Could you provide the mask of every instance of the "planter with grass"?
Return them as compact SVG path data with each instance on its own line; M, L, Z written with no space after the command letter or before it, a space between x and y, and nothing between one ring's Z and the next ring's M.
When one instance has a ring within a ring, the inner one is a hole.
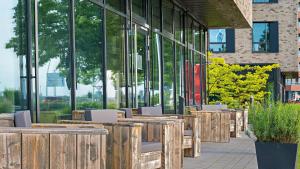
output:
M277 103L272 103L263 106L261 105L257 105L252 108L250 120L253 125L253 131L257 139L255 143L256 148L257 160L259 169L295 169L296 165L297 150L299 141L300 127L300 105L287 104Z

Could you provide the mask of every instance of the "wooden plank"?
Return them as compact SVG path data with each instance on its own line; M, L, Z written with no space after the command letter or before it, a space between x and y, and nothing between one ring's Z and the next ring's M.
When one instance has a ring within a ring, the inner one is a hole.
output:
M142 127L131 127L130 130L130 145L131 143L130 152L131 152L130 157L130 163L131 165L127 168L138 169L142 169L141 162L141 151ZM143 169L145 169L144 167Z
M160 164L162 164L161 159L161 152L159 151L157 152L153 152L143 153L141 156L141 168L139 169L150 169L165 168Z
M201 113L202 117L201 124L202 125L201 128L201 141L206 142L210 142L211 140L211 113L203 113L205 112Z
M50 169L71 169L76 168L76 135L72 134L50 134Z
M109 130L108 131L108 133L106 141L106 164L107 168L111 168L112 169L113 167L113 127L111 126L105 126L105 129Z
M49 148L49 134L22 134L22 169L49 169L50 165Z
M216 142L216 143L220 142L220 114L219 112L215 112L211 114L211 140L212 142Z
M116 169L121 168L122 164L120 163L122 162L121 157L122 159L121 152L121 127L117 126L113 126L113 156L112 154L113 158L113 169Z
M3 169L21 169L21 134L17 133L0 133L0 168Z
M77 148L78 152L77 159L77 167L81 169L89 169L105 167L106 166L101 165L101 154L102 140L101 141L102 136L100 135L85 135L79 134L81 135L77 135Z
M72 111L72 120L83 120L84 122L85 118L85 111L81 110L76 110Z
M131 154L130 149L130 128L128 127L122 127L121 130L121 149L122 151L120 152L122 159L121 158L121 163L124 169L125 168L129 166L131 166L131 162L130 157Z
M106 169L106 157L107 159L106 152L106 147L107 149L106 142L107 137L106 135L102 135L101 138L100 154L100 169Z

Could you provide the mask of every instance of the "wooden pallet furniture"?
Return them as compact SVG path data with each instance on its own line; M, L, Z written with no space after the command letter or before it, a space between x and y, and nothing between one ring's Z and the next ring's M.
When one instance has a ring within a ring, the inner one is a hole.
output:
M106 153L105 151L107 130L90 128L84 129L42 128L35 129L33 128L19 128L9 127L9 128L0 128L0 168L29 169L68 169L73 168L88 169L95 168L106 169Z
M165 119L137 118L121 118L118 122L130 122L141 123L143 124L142 133L142 142L162 142L162 168L179 169L183 168L183 153L182 148L183 134L183 121L181 120L177 121Z
M89 110L85 112L84 117L86 121L78 120L60 121L60 123L69 124L103 124L105 128L109 131L107 138L107 168L117 169L121 168L130 169L142 169L140 168L150 169L163 168L164 166L162 160L162 144L159 142L142 142L142 130L143 124L139 123L131 122L117 122L118 115L117 111L113 110Z
M30 111L19 111L19 112L7 114L0 117L0 120L8 120L9 118L10 123L0 123L0 154L5 155L0 157L0 168L22 168L26 169L55 168L61 169L68 168L106 168L106 151L104 151L106 147L106 136L109 132L101 125L89 125L91 124L84 125L62 124L31 124ZM15 148L19 143L22 147ZM16 152L11 153L12 150ZM80 152L76 150L82 150ZM19 151L22 152L20 155Z
M222 111L208 111L202 110L204 111L191 111L191 114L194 115L201 116L201 141L204 142L208 142L225 143L230 141L230 112Z
M140 107L138 110L138 115L133 115L133 118L140 118L144 117L144 118L165 119L172 119L176 121L175 119L182 119L183 121L183 143L182 148L183 146L184 152L184 156L189 157L198 157L200 156L201 148L201 135L200 137L201 131L201 127L200 123L201 119L201 116L191 115L166 114L163 114L160 106L155 106L157 107Z

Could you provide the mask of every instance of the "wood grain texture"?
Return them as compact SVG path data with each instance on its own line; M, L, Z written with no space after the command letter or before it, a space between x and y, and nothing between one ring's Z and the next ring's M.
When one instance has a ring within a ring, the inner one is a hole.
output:
M0 133L0 168L3 169L21 169L21 134L19 133Z

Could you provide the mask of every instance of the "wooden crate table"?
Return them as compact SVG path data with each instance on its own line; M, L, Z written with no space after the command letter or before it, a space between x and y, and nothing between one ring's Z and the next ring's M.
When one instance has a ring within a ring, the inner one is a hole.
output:
M201 110L203 111L191 111L191 114L201 116L201 141L204 142L208 142L225 143L230 141L230 112L226 111L205 111Z

